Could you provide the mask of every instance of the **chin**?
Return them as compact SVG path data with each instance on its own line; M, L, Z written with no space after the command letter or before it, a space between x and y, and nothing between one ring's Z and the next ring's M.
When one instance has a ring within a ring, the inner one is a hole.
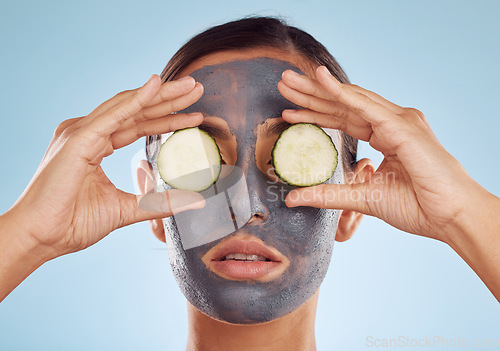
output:
M234 233L227 237L210 243L186 250L183 249L173 217L164 219L164 224L170 263L177 282L181 290L191 305L204 314L216 320L233 324L254 324L270 322L293 312L310 299L318 290L327 272L332 254L334 239L331 230L335 229L338 218L338 211L307 208L301 216L310 218L314 214L315 223L312 228L299 230L286 236L273 234L275 227L270 225L267 230L259 227L243 227L245 235L262 241L267 246L278 251L282 256L277 256L262 250L254 254L270 259L271 264L279 258L284 261L289 260L285 268L283 263L280 268L273 270L268 274L258 274L254 276L239 276L239 271L229 277L225 275L228 271L214 269L207 262L207 258L222 259L221 255L232 256L227 253L236 247L229 245L223 246L224 242L232 242L242 234ZM267 260L262 263L248 262L248 266L267 265ZM234 267L246 264L242 262L229 262ZM280 223L292 223L297 227L297 221L280 221ZM316 235L306 235L313 230ZM224 264L224 260L216 264ZM335 228L330 227L335 222ZM295 241L289 239L294 236Z

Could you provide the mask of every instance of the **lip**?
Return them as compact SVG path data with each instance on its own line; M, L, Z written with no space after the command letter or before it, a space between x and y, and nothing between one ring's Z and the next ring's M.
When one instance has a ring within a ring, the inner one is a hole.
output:
M237 233L236 235L218 244L209 250L202 258L207 268L224 279L240 281L251 280L265 282L273 280L280 276L289 265L289 260L276 249L266 246L261 240L254 236L250 235ZM267 261L238 261L228 260L222 261L223 258L232 253L236 253L250 255L259 255L267 258Z

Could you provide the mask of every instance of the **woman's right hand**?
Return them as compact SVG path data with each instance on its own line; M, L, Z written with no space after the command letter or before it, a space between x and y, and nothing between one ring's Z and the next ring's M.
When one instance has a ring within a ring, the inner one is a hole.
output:
M1 234L16 233L17 241L30 248L34 247L43 262L64 254L81 250L97 242L113 230L136 222L169 216L177 211L203 206L203 198L200 194L172 189L165 194L161 213L142 210L137 203L141 197L118 190L106 176L101 167L101 161L115 150L130 144L143 136L167 133L175 130L199 125L203 118L201 114L172 114L195 103L203 95L203 86L190 77L161 84L159 76L153 75L145 85L138 89L122 92L100 105L87 116L64 121L58 127L39 167L27 188L10 210L0 217L5 230Z

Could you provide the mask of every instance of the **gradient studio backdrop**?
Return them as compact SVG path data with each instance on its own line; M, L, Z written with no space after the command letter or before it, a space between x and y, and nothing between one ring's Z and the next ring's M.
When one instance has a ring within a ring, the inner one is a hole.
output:
M2 1L0 8L2 137L0 141L2 158L0 213L6 211L22 192L39 164L55 128L64 119L86 115L102 102L121 91L138 87L153 73L160 73L170 57L188 38L209 26L250 14L282 15L314 36L329 48L354 83L374 91L400 105L416 107L425 113L439 139L478 182L496 195L500 194L497 138L500 122L498 109L500 46L499 3L495 1L316 1L312 0L235 2L111 1L93 1ZM185 301L173 278L165 248L151 234L146 222L115 231L90 249L51 261L34 273L0 304L0 350L182 350L188 337ZM500 308L498 303L471 269L446 244L400 232L377 219L365 218L354 239L335 246L331 267L320 293L316 333L318 350L368 350L367 338L386 338L402 336L413 338L440 336L450 341L459 338L468 340L500 338ZM144 145L142 139L105 159L103 166L108 176L120 188L134 192L131 163L139 157ZM359 157L372 157L378 164L382 158L363 143Z

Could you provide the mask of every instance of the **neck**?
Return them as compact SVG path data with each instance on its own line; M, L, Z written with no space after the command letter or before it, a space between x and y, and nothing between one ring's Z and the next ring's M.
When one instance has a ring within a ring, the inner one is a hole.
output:
M189 327L187 347L188 351L209 350L236 350L243 351L288 350L292 349L309 350L316 350L314 326L318 291L312 297L296 310L287 315L266 323L250 325L238 325L219 321L207 316L188 303L188 319Z

